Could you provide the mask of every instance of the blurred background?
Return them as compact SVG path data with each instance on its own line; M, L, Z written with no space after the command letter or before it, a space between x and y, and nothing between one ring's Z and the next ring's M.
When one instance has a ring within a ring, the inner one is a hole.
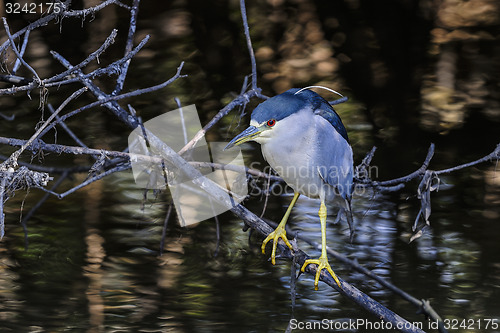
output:
M6 204L6 235L0 242L0 331L4 332L102 332L284 332L290 319L313 321L322 319L341 320L362 318L378 321L324 285L315 293L310 276L299 278L295 311L290 308L290 262L272 266L260 252L260 238L242 230L243 223L229 212L219 216L222 240L217 244L215 220L207 220L190 229L177 226L174 214L168 226L164 255L158 256L162 229L170 199L168 191L146 195L135 184L130 170L113 175L62 200L50 198L28 222L29 245L26 250L21 219L44 194L37 190L20 193ZM324 85L350 97L348 102L335 107L347 128L357 165L374 144L378 149L372 164L376 167L375 181L400 177L420 167L431 141L437 146L430 168L438 170L471 161L490 153L500 141L500 3L496 0L333 0L254 0L247 3L249 25L257 61L258 84L269 97L293 87ZM441 190L432 194L431 226L420 239L408 244L420 204L416 197L417 183L409 183L403 191L389 195L367 193L353 198L357 236L351 245L346 224L328 224L328 245L355 260L419 299L428 299L442 318L462 320L500 319L500 178L497 163L488 163L443 176ZM128 91L160 83L171 77L182 60L186 62L183 73L189 75L163 90L121 102L132 104L145 121L176 108L175 96L185 105L196 104L203 125L239 93L245 76L251 72L237 0L194 0L162 1L144 0L140 6L136 44L148 33L152 39L132 61L124 90ZM33 31L25 58L43 79L64 70L48 53L54 49L76 65L101 45L113 28L119 29L115 44L84 71L88 72L121 58L128 30L128 11L113 5L84 20L68 18ZM73 118L68 124L90 148L125 150L130 129L101 107ZM28 139L41 118L38 90L29 95L0 96L0 113L15 116L14 121L0 120L1 136ZM331 259L332 267L343 278L410 321L425 321L415 308L372 281ZM301 197L288 226L319 242L320 232L316 201ZM226 141L247 126L249 113L259 101L251 101L240 121L241 109L232 112L206 134L209 141ZM89 158L50 154L34 156L24 153L25 160L49 166L93 164ZM37 14L6 14L5 7L11 1L3 0L2 8L12 33L41 17ZM271 196L264 217L279 221L291 196ZM48 102L57 107L78 86L66 86L49 91ZM43 140L74 145L62 129L49 132ZM244 146L246 159L264 164L257 144ZM259 216L264 206L263 196L252 196L244 204ZM96 81L104 91L113 91L115 78L102 77ZM77 174L60 188L61 192L84 180L87 174ZM86 94L71 104L71 111L94 100ZM98 1L72 1L75 8L94 6ZM3 71L12 65L13 58L3 57ZM301 241L298 245L311 255L317 253ZM14 149L0 146L0 153L7 156ZM478 332L460 326L452 332ZM1 42L7 40L2 29ZM29 71L17 73L29 77Z

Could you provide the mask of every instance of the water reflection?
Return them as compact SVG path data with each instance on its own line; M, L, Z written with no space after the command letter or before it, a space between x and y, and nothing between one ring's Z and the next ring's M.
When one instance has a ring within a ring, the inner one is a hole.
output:
M0 243L0 328L6 331L103 331L242 332L283 332L292 316L298 320L372 318L324 285L315 293L311 276L302 275L298 280L296 309L292 313L290 297L290 263L281 261L273 267L260 252L260 238L243 233L241 222L228 213L221 215L222 239L218 257L212 256L217 246L215 222L209 219L193 228L181 228L170 220L163 257L158 256L161 231L169 197L167 193L145 195L135 185L130 172L122 172L62 200L50 199L28 223L30 246L26 251L18 218L23 197L19 195L7 203L7 235ZM380 148L374 160L383 178L400 176L416 167L419 152L425 152L430 137L423 135L387 142L376 137L396 135L390 126L407 121L444 134L464 124L472 112L478 112L493 120L498 116L497 74L498 54L496 25L499 10L496 1L470 1L462 3L478 10L463 12L452 6L461 2L443 1L437 15L441 26L424 25L432 20L423 14L429 2L421 1L422 9L397 18L414 18L418 24L396 26L388 17L393 12L401 15L402 7L389 8L364 1L337 2L326 10L327 2L297 1L256 1L248 5L262 86L267 94L314 82L352 93L350 102L337 107L348 127L358 162L375 141ZM329 206L328 246L365 266L419 299L430 298L435 309L445 318L498 318L500 303L499 217L500 183L497 165L474 168L442 178L453 187L433 193L432 225L422 238L408 245L412 225L419 208L412 185L402 194L386 196L373 192L354 198L356 237L351 245L346 222L335 225L335 210ZM239 87L249 68L239 29L241 25L236 4L190 1L173 3L143 2L140 36L150 32L154 37L133 64L127 89L139 88L169 76L180 60L186 60L189 78L165 92L137 101L140 114L147 120L175 107L172 98L178 95L183 103L197 103L204 123ZM449 167L478 157L496 143L498 124L492 121L475 128L439 139L433 168ZM114 24L124 24L119 9L98 17L87 36L71 36L74 49L52 44L53 38L32 33L39 51L64 48L65 55L75 61L98 46ZM332 268L342 277L411 321L423 321L411 306L367 278L331 258ZM125 129L111 127L108 115L94 112L87 126L76 126L78 135L94 147L124 148ZM289 224L302 235L320 242L318 202L301 196ZM18 126L1 123L6 134L31 133L39 118L36 99L27 102L24 97L2 99L1 112L15 111L27 120ZM279 221L291 197L272 197L265 216ZM229 124L239 122L230 116L208 135L214 137L225 134ZM253 212L262 212L261 198L252 198L245 203ZM31 207L40 196L32 189L23 207ZM46 66L38 53L28 55L36 66ZM258 148L248 151L248 160L260 160ZM301 248L315 257L318 251L299 241ZM419 41L429 28L430 38L417 45L406 41ZM415 51L415 63L408 61L407 50ZM410 34L405 27L423 29ZM372 128L385 127L373 135ZM69 140L59 133L58 141ZM56 29L47 36L59 36ZM41 70L51 73L50 66Z
M219 257L212 257L216 242L214 222L207 221L190 230L173 225L167 235L166 248L162 257L156 256L166 197L152 197L142 206L142 192L135 187L130 173L122 173L80 193L85 209L79 220L78 206L68 206L65 211L76 218L72 225L55 220L51 209L40 212L45 222L30 224L31 240L29 252L11 246L15 239L4 242L1 282L3 300L0 315L4 327L22 327L28 321L34 327L83 329L89 332L142 330L159 331L168 329L181 332L198 331L283 331L292 315L289 296L290 264L284 261L273 267L260 253L259 240L252 237L253 248L248 246L248 235L242 232L240 222L231 218L225 219ZM349 232L345 223L328 225L328 246L344 254L418 297L433 297L434 304L444 316L468 316L463 308L470 308L475 317L492 316L490 303L499 290L498 276L500 265L489 258L481 259L485 251L464 233L450 229L451 223L442 217L433 219L434 227L415 243L408 245L404 235L412 221L405 218L415 216L415 208L410 205L399 206L389 197L371 194L355 198L354 205L357 235L349 244ZM294 315L297 320L314 320L365 317L362 313L330 288L322 285L317 293L312 290L312 277L302 275L297 284L297 303ZM300 197L289 224L303 236L319 241L320 227L317 215L318 201ZM332 265L338 274L387 306L400 301L380 286L332 259ZM71 244L63 249L69 253L53 251L62 238L37 238L37 234L48 234L40 228L47 224L60 230L64 226L73 232L84 224L84 244ZM280 216L291 197L272 198L267 214ZM408 305L400 304L411 320L423 320L408 310ZM312 256L317 251L300 241L299 245ZM40 269L36 262L51 266L50 271ZM61 321L62 315L72 317L71 323ZM334 221L335 213L332 207L329 220ZM17 236L17 232L11 230L8 237ZM75 253L75 246L86 250ZM56 271L65 275L57 279ZM42 242L46 244L45 250L41 250ZM102 198L107 198L104 206Z
M475 110L480 110L485 116L498 119L500 115L500 108L494 86L490 84L497 74L491 71L494 60L498 52L495 39L490 28L500 23L500 9L498 2L482 0L459 3L452 1L443 1L438 7L436 15L436 26L431 32L432 38L430 48L432 54L436 56L435 70L427 74L422 86L422 125L428 129L445 131L463 126L466 117Z

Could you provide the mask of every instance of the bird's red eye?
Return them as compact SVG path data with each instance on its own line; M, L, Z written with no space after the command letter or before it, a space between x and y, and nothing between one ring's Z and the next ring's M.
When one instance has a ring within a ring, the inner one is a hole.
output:
M267 121L267 126L272 127L276 124L276 120L275 119L271 119Z

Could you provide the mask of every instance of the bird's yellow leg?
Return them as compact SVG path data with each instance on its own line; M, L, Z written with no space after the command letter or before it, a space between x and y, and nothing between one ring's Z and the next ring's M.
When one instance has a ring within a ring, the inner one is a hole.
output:
M317 259L306 259L300 271L304 272L306 267L310 264L314 264L318 265L316 272L314 284L316 290L318 290L318 284L320 275L322 270L326 268L331 275L334 279L340 288L342 288L340 283L337 277L333 271L328 261L326 249L326 226L327 210L323 200L322 199L320 209L318 214L320 218L321 225L322 241L322 251L321 256Z
M271 260L273 265L275 264L275 254L277 245L279 238L282 238L286 245L291 249L293 249L287 238L286 233L285 226L290 214L292 209L300 195L298 192L295 192L294 196L286 212L281 221L275 230L269 234L263 242L261 247L263 255L265 252L265 248L267 243L272 239L273 241L273 247L271 256Z

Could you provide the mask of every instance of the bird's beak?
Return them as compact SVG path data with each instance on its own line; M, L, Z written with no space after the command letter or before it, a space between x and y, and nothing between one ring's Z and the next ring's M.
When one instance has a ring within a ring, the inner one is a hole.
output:
M256 137L260 135L260 134L263 130L254 126L249 126L248 128L232 139L224 149L225 150L226 150L233 147L234 146L239 145L245 142L253 140Z

